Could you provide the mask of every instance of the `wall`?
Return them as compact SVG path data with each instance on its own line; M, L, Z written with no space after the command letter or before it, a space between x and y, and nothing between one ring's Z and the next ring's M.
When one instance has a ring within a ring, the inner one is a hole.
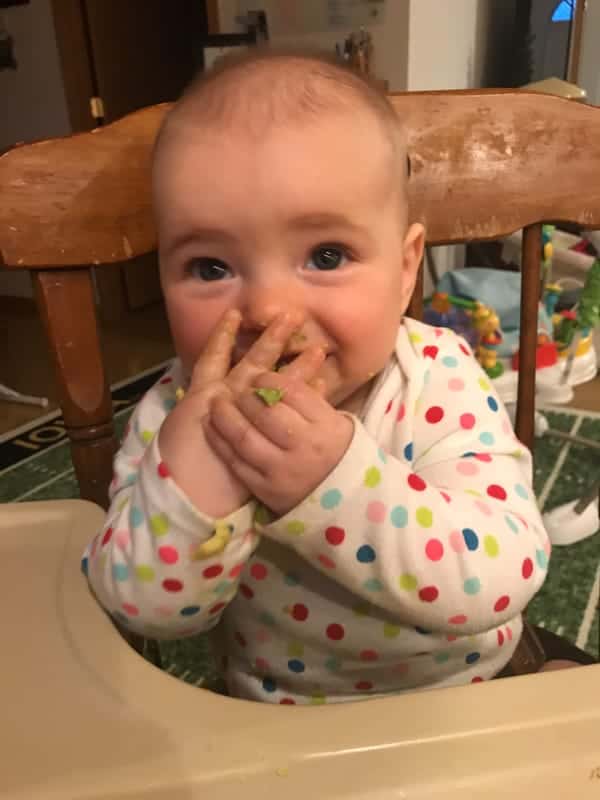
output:
M583 26L582 41L579 70L578 84L586 90L589 103L600 106L600 49L598 45L600 38L600 0L587 0Z
M70 130L67 108L62 83L50 4L50 0L33 0L27 5L10 7L1 11L4 25L14 40L14 51L17 63L17 70L0 70L0 151L18 142L68 134ZM3 270L0 274L0 295L31 297L30 276L17 272L10 272Z

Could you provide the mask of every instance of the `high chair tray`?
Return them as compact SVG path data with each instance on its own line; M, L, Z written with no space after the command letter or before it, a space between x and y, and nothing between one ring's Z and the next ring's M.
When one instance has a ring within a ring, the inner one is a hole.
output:
M274 707L225 698L188 685L148 664L124 642L91 597L79 566L83 548L104 517L101 509L79 500L3 506L0 512L0 586L2 646L0 693L3 723L0 729L0 797L22 800L88 799L219 800L358 798L366 800L500 798L569 798L600 799L600 666L410 694L354 704L307 708Z

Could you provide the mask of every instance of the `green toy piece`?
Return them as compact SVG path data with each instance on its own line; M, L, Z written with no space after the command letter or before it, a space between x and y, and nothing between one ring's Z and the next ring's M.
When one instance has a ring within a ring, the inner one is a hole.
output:
M283 390L276 388L258 388L253 391L267 406L273 406L280 402L284 394Z

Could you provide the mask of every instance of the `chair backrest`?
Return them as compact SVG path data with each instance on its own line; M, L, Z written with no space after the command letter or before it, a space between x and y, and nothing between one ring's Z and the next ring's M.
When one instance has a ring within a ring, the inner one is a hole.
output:
M101 359L96 326L90 267L118 262L150 252L157 246L150 204L149 164L153 140L168 105L161 105L141 110L97 131L19 147L0 157L0 265L33 271L37 300L47 331L58 376L64 417L71 438L74 461L83 496L105 503L112 454L116 445L112 432L110 398ZM411 217L426 223L428 244L451 244L494 239L524 227L522 270L521 330L517 428L518 437L529 447L533 441L533 413L542 222L574 222L590 228L600 227L600 109L547 95L493 91L392 94L391 100L407 127L412 171L409 187ZM411 313L419 317L423 288L419 286L411 304Z

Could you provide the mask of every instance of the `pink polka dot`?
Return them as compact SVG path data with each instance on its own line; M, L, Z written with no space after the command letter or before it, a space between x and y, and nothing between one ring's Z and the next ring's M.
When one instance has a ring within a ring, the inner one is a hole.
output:
M179 579L168 578L162 581L162 585L165 591L176 593L176 592L180 592L183 588L183 583Z
M174 613L174 609L170 607L164 606L159 606L154 609L156 614L161 617L166 618L172 617Z
M139 616L139 609L135 605L128 603L123 603L122 608L125 613L130 616Z
M220 602L216 604L216 605L209 609L209 614L212 615L219 613L221 610L225 608L226 604L227 603L221 602Z
M465 459L461 459L456 466L456 470L459 474L470 477L475 475L479 473L479 468L473 461Z
M457 640L458 637L455 635L451 634L447 634L446 636L446 640L450 643L451 643Z
M112 536L113 532L113 531L112 527L109 527L105 532L102 538L101 542L102 546L103 546L109 542Z
M406 407L404 403L402 403L399 408L397 413L397 417L396 418L397 422L401 422L403 419L405 415L406 411Z
M450 533L449 538L450 545L453 551L459 554L463 553L466 548L465 541L461 531L455 530Z
M498 646L502 646L503 645L505 641L503 632L499 629L497 632L497 638Z
M223 566L219 564L215 564L217 565L212 565L204 569L202 574L204 578L209 579L213 579L219 576L223 573Z
M175 547L169 546L161 546L158 551L158 554L161 561L166 564L172 564L176 563L179 559L179 555L178 551Z
M326 539L329 544L333 546L338 546L342 544L345 538L345 531L343 528L335 526L331 526L326 529L325 534Z
M328 638L334 641L338 641L344 638L345 634L345 631L342 625L336 624L330 624L326 630L326 634Z
M456 392L464 390L465 384L463 380L459 378L453 378L449 380L448 385L449 390Z
M243 564L238 564L231 569L229 573L229 577L232 578L236 578L240 575L243 570L244 566Z
M252 576L255 580L261 581L267 578L268 571L265 565L261 563L256 563L251 566L250 572Z
M476 420L474 415L470 413L465 413L460 416L460 424L463 429L468 430L472 429L475 426Z
M255 660L256 669L260 672L270 672L270 665L268 661L260 657Z
M129 546L131 542L130 531L122 530L116 532L115 537L115 542L117 546L121 551L125 551Z
M487 516L493 516L493 510L486 503L481 500L475 500L475 506L479 511Z
M385 504L379 501L372 501L367 508L367 519L374 523L381 523L385 521L387 514L387 510Z
M335 562L328 556L324 554L320 554L318 557L319 562L327 569L335 569Z
M414 473L410 473L408 477L408 483L411 489L418 491L424 491L427 485L425 481Z
M444 415L444 410L439 406L432 406L425 412L425 418L428 423L433 424L437 424L443 419Z
M530 558L526 558L523 562L522 567L522 575L524 579L530 578L533 572L533 563Z
M500 500L506 500L507 494L502 486L494 484L492 484L487 487L487 494L491 497Z
M510 602L509 596L505 595L499 598L496 602L494 606L494 611L499 612L503 611L509 606Z
M360 654L360 660L370 662L379 660L379 655L376 651L372 650L363 650Z
M164 462L160 462L158 466L157 470L159 477L163 478L164 479L170 476L170 474L169 470L167 466Z
M247 642L245 638L241 632L235 632L234 637L235 641L242 647L246 647L247 646Z
M451 498L446 492L442 491L440 491L440 494L446 502L446 503L450 503L451 502Z
M509 627L511 626L506 626L506 630L507 636L509 641L512 641L513 636L512 629Z
M505 434L509 434L512 432L512 428L511 424L509 420L505 419L502 424L502 429Z
M437 539L430 539L427 543L425 550L427 557L432 561L439 561L443 557L444 553L444 549L443 545L441 541Z
M448 624L459 625L465 624L468 620L468 616L462 614L458 614L453 616L448 619Z
M265 644L271 641L271 635L268 630L264 629L260 629L255 636L255 640L260 644Z
M439 590L434 586L428 586L422 588L419 592L419 597L422 602L434 602L438 598L439 594Z

